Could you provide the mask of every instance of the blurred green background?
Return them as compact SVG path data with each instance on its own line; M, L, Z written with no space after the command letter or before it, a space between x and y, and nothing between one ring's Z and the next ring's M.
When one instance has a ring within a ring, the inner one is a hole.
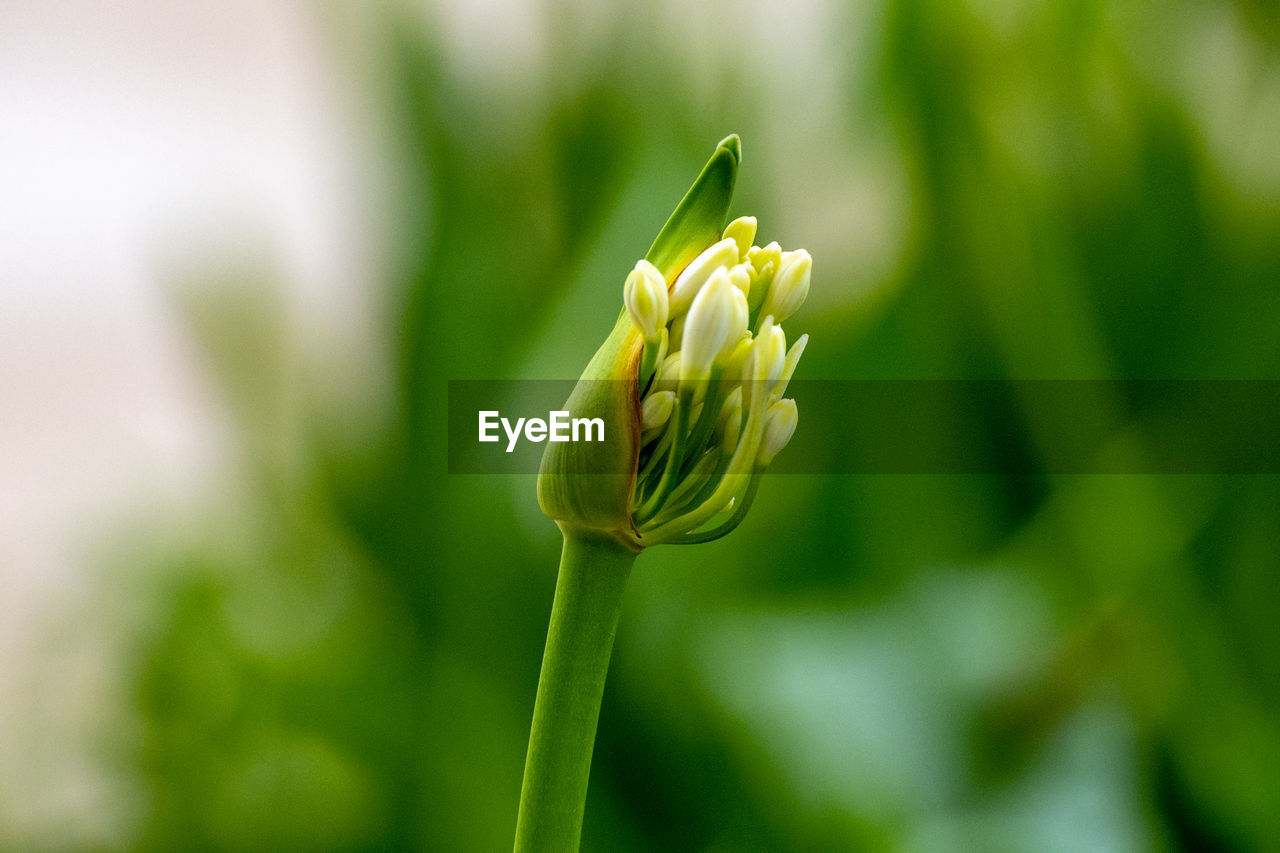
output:
M127 818L85 844L138 850L509 850L559 545L558 530L538 513L531 479L445 474L444 409L448 379L575 377L616 317L622 281L722 135L739 132L745 153L733 213L757 215L762 239L807 248L816 259L811 300L788 325L810 334L804 378L985 379L1280 378L1280 24L1262 2L1159 4L1089 0L832 3L782 9L763 4L482 4L470 26L520 29L538 60L469 49L438 8L308 6L318 40L349 76L384 145L388 184L377 278L346 284L372 297L375 350L358 361L357 395L340 406L287 371L287 277L264 250L174 257L161 277L221 397L243 478L208 500L201 523L171 527L144 505L92 558L127 650L94 720L94 757L111 768ZM1280 480L1273 476L1056 475L1051 452L1079 417L1115 421L1117 444L1142 458L1133 410L1100 386L1094 412L956 411L953 416L1008 422L1009 474L770 477L741 530L714 545L642 554L631 582L601 714L583 849L984 851L1280 850ZM0 840L28 850L66 845L57 827L19 821Z

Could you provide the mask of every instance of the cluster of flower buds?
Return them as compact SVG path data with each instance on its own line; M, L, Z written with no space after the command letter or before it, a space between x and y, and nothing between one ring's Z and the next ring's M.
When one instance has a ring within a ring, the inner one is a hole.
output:
M805 334L788 349L782 323L798 310L809 292L812 259L805 250L783 251L775 241L763 247L753 245L757 222L752 216L731 221L719 241L702 251L668 283L654 264L642 259L627 277L623 295L627 313L644 342L638 370L641 430L639 457L630 514L641 544L706 542L726 534L741 522L753 498L762 472L789 441L797 425L797 404L783 396L808 340Z
M808 339L803 336L789 349L781 324L800 308L808 293L812 260L806 251L783 252L776 242L755 247L756 219L744 216L724 227L741 157L740 139L733 134L723 140L624 284L624 306L612 329L586 367L563 409L616 426L603 442L548 442L538 476L538 498L541 509L569 535L605 538L638 552L654 544L703 542L722 536L740 523L753 499L761 473L795 433L797 405L783 396Z

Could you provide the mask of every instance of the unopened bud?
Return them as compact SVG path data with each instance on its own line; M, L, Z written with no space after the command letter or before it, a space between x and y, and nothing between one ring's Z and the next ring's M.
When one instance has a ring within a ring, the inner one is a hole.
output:
M775 274L762 308L763 313L772 315L777 323L781 323L794 314L803 303L809 291L812 260L808 252L802 249L783 254L780 266Z
M680 371L681 353L677 351L671 353L661 360L655 374L653 385L654 390L674 390L677 386Z
M779 381L784 371L787 351L786 346L785 333L781 327L774 324L770 316L754 340L752 353L749 362L749 381L764 384L758 390L763 393Z
M807 344L808 335L804 334L794 343L786 355L784 367L780 378L777 384L770 393L778 397L784 394Z
M642 429L646 431L661 427L669 420L675 401L675 394L671 391L658 391L648 395L644 400L641 406L641 419Z
M781 399L771 405L767 411L764 433L757 455L756 465L759 469L769 465L773 459L789 442L795 431L798 420L798 411L794 399Z
M747 260L758 272L763 270L766 265L772 263L775 270L780 266L782 251L780 246L775 240L763 247L754 246L747 252Z
M748 295L749 308L752 313L759 311L762 306L773 278L775 268L772 262L764 265L763 269L757 270Z
M750 339L750 334L748 330L749 312L746 295L736 287L731 287L731 293L734 310L734 314L729 332L718 354L717 360L723 363L729 361L741 342Z
M670 296L670 316L675 317L689 310L695 298L717 269L734 265L738 262L738 250L736 240L724 239L705 250L691 262L677 278L672 288Z
M717 421L717 430L721 437L721 445L730 452L736 447L741 432L743 395L741 386L737 386L727 396L721 408Z
M680 382L705 380L709 375L711 368L726 346L735 345L739 335L738 324L741 319L744 302L738 302L744 297L729 282L728 273L722 268L717 268L699 292L690 307L685 324L681 347Z
M753 339L748 333L739 338L729 355L723 359L723 376L739 382L743 369L753 349Z
M757 222L756 217L746 216L734 220L724 229L723 238L733 239L737 245L739 260L745 260L754 240L757 228Z
M668 295L665 281L659 271L649 261L641 259L628 276L624 285L624 302L634 325L641 331L646 341L656 341L668 318Z

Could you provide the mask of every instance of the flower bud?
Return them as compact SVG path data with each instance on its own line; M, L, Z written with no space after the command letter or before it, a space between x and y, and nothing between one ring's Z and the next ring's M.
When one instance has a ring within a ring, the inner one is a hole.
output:
M753 347L753 339L748 333L744 333L737 341L728 356L722 359L723 368L723 376L728 380L739 382L743 374L743 368L751 354Z
M641 259L628 276L624 286L624 302L634 324L642 333L647 342L657 341L661 329L666 326L668 315L668 295L665 281L659 271L649 261Z
M697 256L678 276L672 288L670 296L670 316L675 317L689 310L695 298L717 269L734 265L738 262L738 248L735 239L729 238L714 244Z
M740 290L745 297L749 295L752 283L752 270L749 265L743 264L738 264L729 269L730 281L736 289Z
M780 246L775 240L763 247L754 246L747 252L747 260L758 272L762 271L767 264L772 263L775 270L780 266L782 251Z
M774 457L787 445L794 433L798 422L798 411L794 399L781 399L771 405L767 411L765 429L757 455L756 464L757 468L762 468L770 464Z
M722 436L721 444L729 453L736 447L740 434L742 422L742 415L743 395L741 386L737 386L726 397L717 420L717 433Z
M754 240L757 228L757 221L755 217L747 216L733 220L724 230L723 237L727 239L733 239L738 247L738 260L745 260Z
M784 394L807 344L808 334L803 334L792 346L786 355L784 367L780 378L771 393L776 397L780 397Z
M773 278L781 263L781 248L775 240L764 247L753 246L748 253L748 263L756 274L749 296L749 307L753 313L760 310L768 292Z
M669 353L658 365L653 382L653 389L658 390L675 390L679 377L681 361L681 353L677 351Z
M722 267L716 269L691 304L685 324L681 348L680 383L706 380L714 363L731 340L735 346L738 338L738 321L742 318L741 305L735 297L741 298L741 293L730 284L727 271Z
M732 287L730 291L734 309L734 313L729 332L716 360L723 363L730 361L740 342L751 339L748 329L749 313L746 294L736 287Z
M645 398L641 406L641 421L642 429L647 431L656 429L666 424L670 417L675 401L675 394L671 391L659 391L650 394Z
M787 351L786 346L785 333L781 327L774 324L771 317L766 319L764 326L754 340L752 354L748 361L749 374L746 378L750 381L764 384L758 390L762 393L779 381L784 371Z
M682 348L683 342L683 331L688 313L680 315L671 321L669 328L669 352L677 352Z
M781 323L794 314L803 303L809 291L812 260L808 252L802 249L794 252L783 253L780 267L778 267L762 307L761 311L774 317L776 322Z

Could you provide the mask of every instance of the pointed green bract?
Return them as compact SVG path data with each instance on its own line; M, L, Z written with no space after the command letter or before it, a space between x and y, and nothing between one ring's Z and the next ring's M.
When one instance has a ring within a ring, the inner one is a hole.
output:
M661 271L669 281L704 249L719 239L726 220L741 158L740 138L734 133L722 140L696 180L659 233L646 255L646 259Z
M624 311L611 333L590 362L563 407L575 417L602 418L605 424L605 441L548 443L542 459L537 482L538 501L544 513L565 528L585 529L612 536L637 551L630 512L640 438L638 389L635 380L643 340Z

